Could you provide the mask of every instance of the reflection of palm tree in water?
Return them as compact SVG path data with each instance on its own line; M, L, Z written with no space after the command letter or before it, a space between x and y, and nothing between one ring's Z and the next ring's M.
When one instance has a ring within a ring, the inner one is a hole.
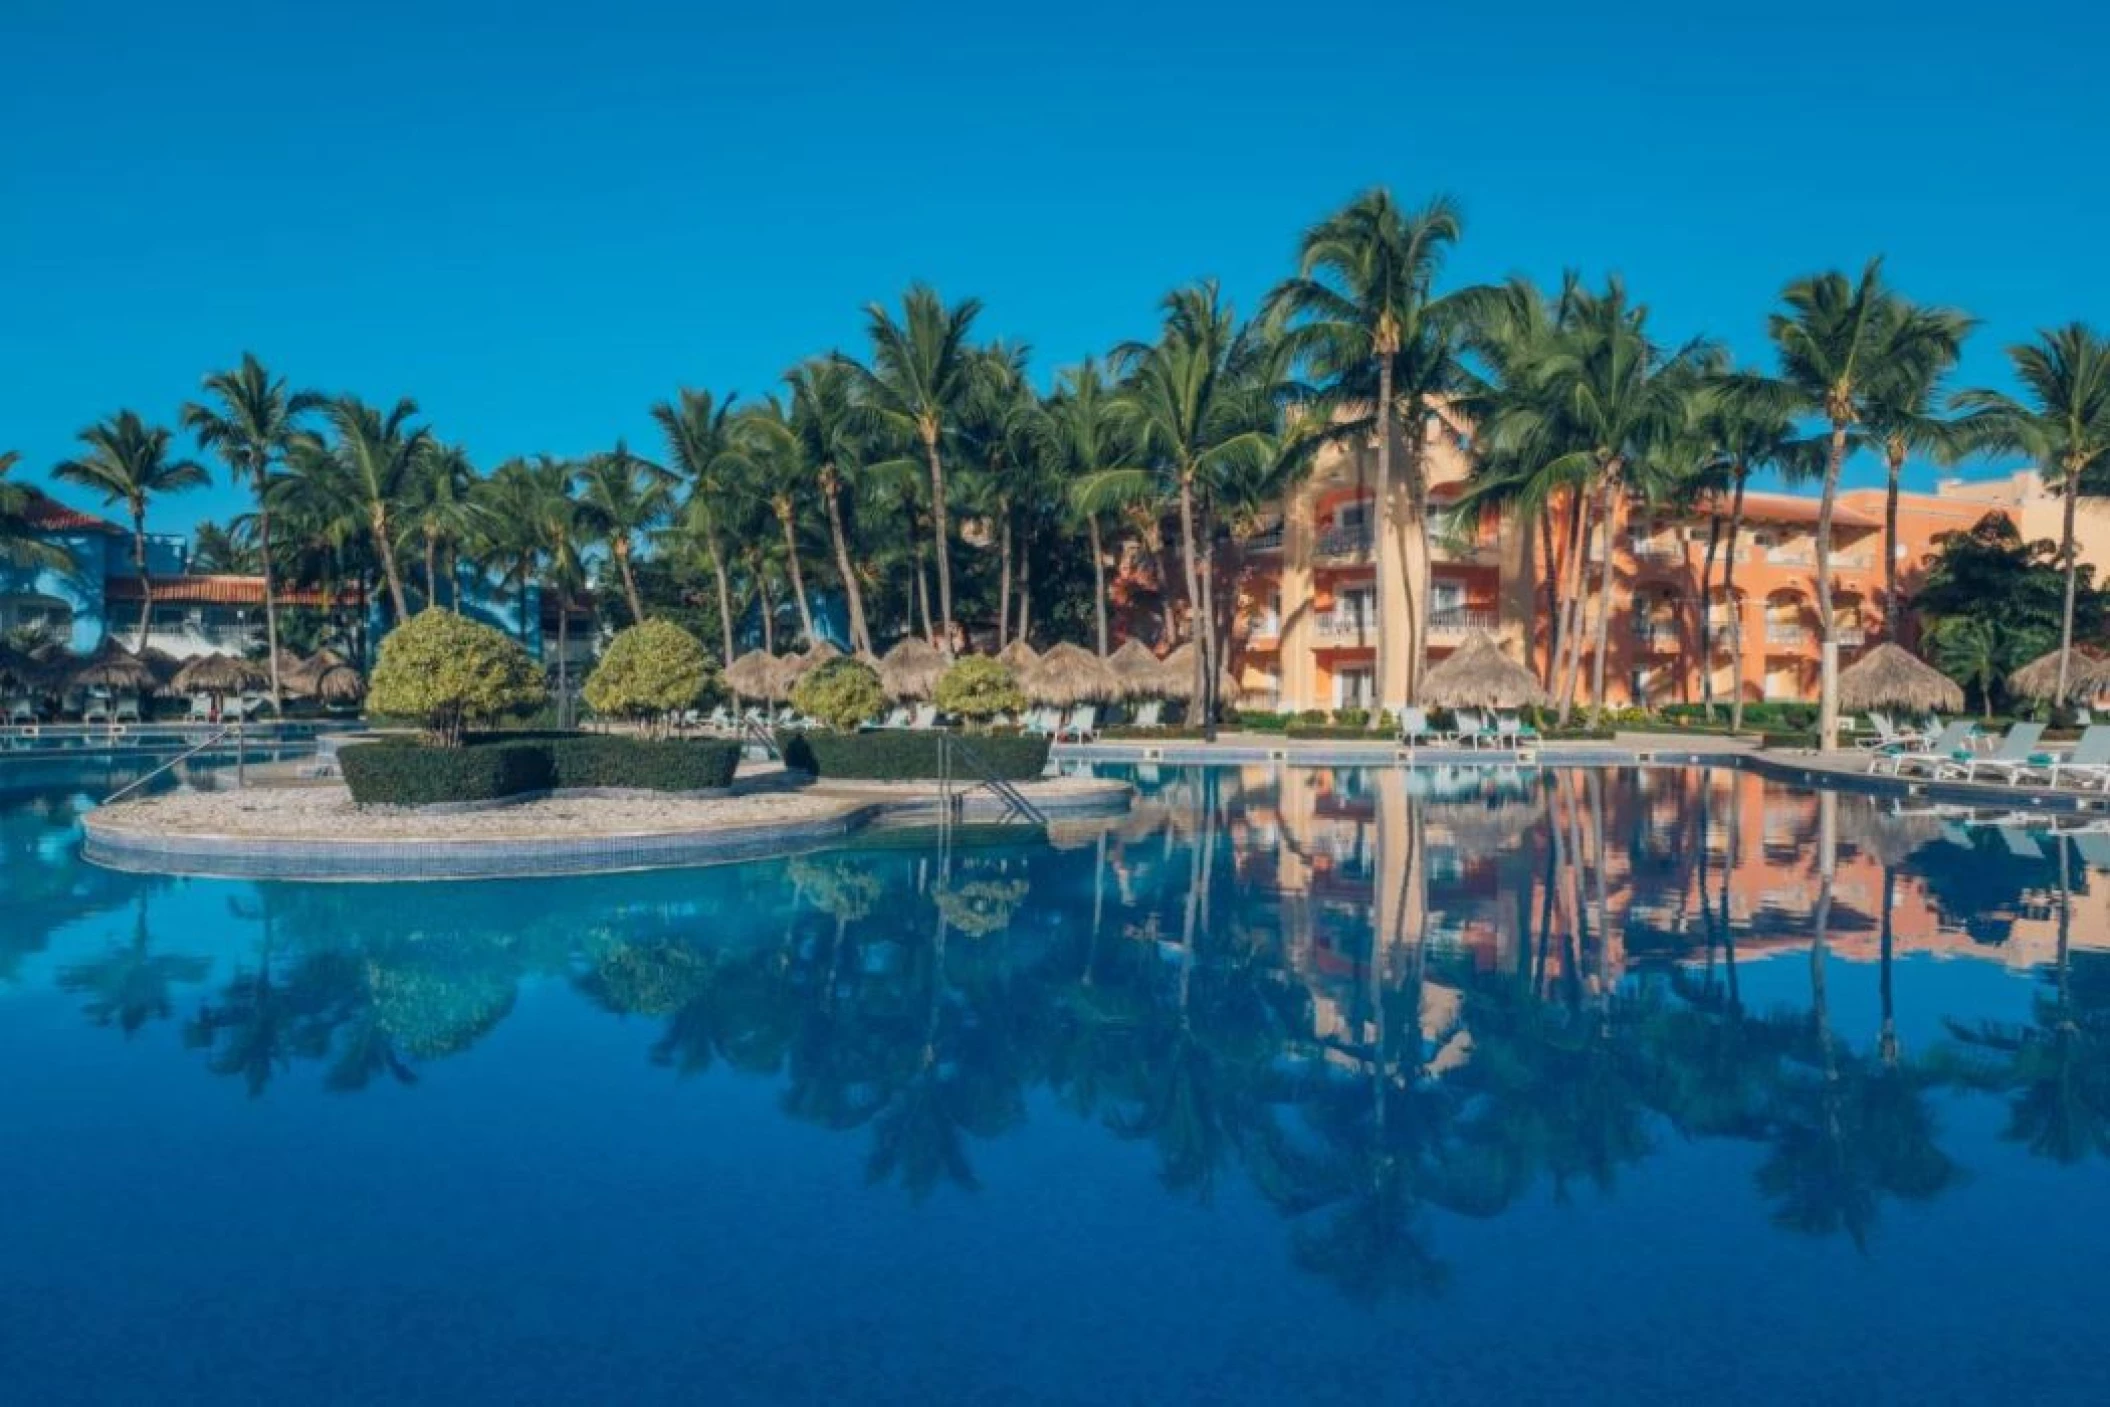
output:
M82 1011L97 1026L117 1025L128 1038L150 1020L165 1019L172 1013L171 985L201 982L210 969L210 960L200 956L151 952L146 890L142 888L137 898L131 942L111 945L102 957L60 970L58 984L63 991L88 997Z

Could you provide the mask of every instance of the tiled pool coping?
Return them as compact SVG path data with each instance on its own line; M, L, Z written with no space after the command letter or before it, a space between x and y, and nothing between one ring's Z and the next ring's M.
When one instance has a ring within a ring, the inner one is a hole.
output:
M122 806L85 816L83 857L104 867L126 871L217 878L358 882L516 878L604 873L724 863L821 849L867 827L936 825L941 813L935 797L919 793L908 796L815 794L808 814L799 817L620 833L459 837L286 838L156 829L131 822ZM1053 822L1123 815L1134 795L1126 784L1111 783L1034 799ZM961 823L976 825L1002 820L1001 805L991 796L975 793L962 796Z

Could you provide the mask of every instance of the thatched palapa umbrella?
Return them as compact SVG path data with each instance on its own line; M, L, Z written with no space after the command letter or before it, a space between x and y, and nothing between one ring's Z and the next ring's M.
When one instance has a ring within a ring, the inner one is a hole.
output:
M765 651L755 650L739 656L724 670L724 679L727 686L740 696L768 701L780 700L785 694L777 659Z
M1125 698L1145 697L1162 694L1164 690L1161 663L1153 652L1139 640L1131 638L1118 647L1106 660L1106 666L1114 678L1118 693Z
M1551 701L1532 672L1506 654L1501 645L1492 637L1483 633L1473 636L1429 670L1421 689L1423 703L1445 708L1514 708L1546 705Z
M347 663L327 669L312 683L311 695L327 705L343 705L356 704L363 700L366 689L366 683L357 670Z
M1191 641L1179 646L1158 663L1156 691L1169 699L1191 701L1194 693L1195 657L1198 647ZM1216 693L1220 699L1231 700L1243 691L1237 680L1226 671L1219 676Z
M1838 674L1837 685L1839 708L1850 713L1876 708L1899 707L1921 712L1958 711L1965 707L1964 691L1958 684L1895 643L1885 642L1868 651L1862 658Z
M1063 642L1051 647L1031 668L1020 675L1020 686L1029 699L1038 704L1064 706L1112 698L1118 693L1117 682L1105 662L1092 653L1074 644Z
M71 687L135 691L151 691L158 686L152 667L107 636L98 649L67 673L66 681Z
M2009 692L2033 699L2060 702L2093 696L2104 682L2106 668L2104 662L2076 647L2070 657L2065 701L2056 698L2060 651L2054 650L2018 668L2008 675L2006 681Z
M826 640L816 640L804 653L788 655L778 661L777 668L779 681L787 694L804 675L820 665L841 657L842 652Z
M1037 666L1040 656L1024 639L1014 639L995 654L995 658L1012 670L1014 677L1022 679L1027 671Z
M172 681L174 690L181 694L202 693L215 696L223 696L261 688L268 684L268 675L261 666L242 658L216 653L192 659L179 670Z
M911 636L899 642L880 659L877 666L883 688L889 697L899 700L924 700L931 697L937 681L949 663L947 658L921 637Z

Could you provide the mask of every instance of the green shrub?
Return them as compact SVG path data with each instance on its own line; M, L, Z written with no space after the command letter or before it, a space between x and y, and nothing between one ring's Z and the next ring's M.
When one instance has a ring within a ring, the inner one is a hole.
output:
M1260 711L1237 711L1229 721L1239 727L1258 732L1279 732L1284 730L1293 719L1288 713Z
M416 806L488 801L548 790L613 789L683 792L719 789L730 784L739 761L740 745L728 740L655 740L579 733L525 731L472 735L456 748L396 740L341 748L339 761L355 804Z
M651 619L618 632L583 687L586 701L600 715L644 721L655 729L676 712L697 705L711 684L711 662L697 638L671 622Z
M984 722L1001 714L1021 712L1028 703L1017 684L1013 671L1002 661L986 656L966 656L956 660L940 677L933 692L933 701L941 711L970 721Z
M1285 731L1287 737L1294 740L1339 740L1390 741L1397 733L1375 732L1365 724L1350 725L1293 723Z
M786 765L828 779L861 780L931 780L939 777L939 745L943 734L925 731L888 730L862 733L809 732L791 735L784 743ZM973 737L968 746L1002 779L1016 781L1035 779L1044 773L1050 748L1049 738L1010 734ZM956 759L954 773L971 781L975 774Z
M1206 735L1205 730L1197 725L1179 725L1154 728L1141 728L1125 725L1110 725L1098 730L1097 737L1101 740L1125 740L1156 741L1201 739Z
M651 739L583 734L548 741L554 787L561 790L606 788L682 792L722 789L731 784L740 759L741 745L735 741L712 739Z
M886 706L886 696L877 672L859 659L844 657L824 663L806 672L792 689L792 702L799 712L840 732L849 732L879 716Z
M337 756L355 804L413 806L488 801L549 789L552 785L552 763L548 743L531 741L483 742L473 746L442 746L410 741L387 741L343 747Z
M469 724L494 720L512 711L537 708L547 695L540 672L522 646L496 630L434 607L399 625L383 639L366 701L371 713L417 719L437 743L457 748Z
M1339 727L1349 729L1358 729L1367 727L1370 715L1366 708L1341 708L1334 712L1332 723Z

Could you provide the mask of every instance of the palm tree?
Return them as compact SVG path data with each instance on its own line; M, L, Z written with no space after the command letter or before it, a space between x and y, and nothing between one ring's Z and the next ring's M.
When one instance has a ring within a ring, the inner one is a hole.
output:
M818 638L804 576L803 560L799 545L799 504L808 465L799 439L790 428L781 407L773 397L760 406L750 408L738 418L737 429L747 463L745 490L766 508L781 537L786 573L808 647Z
M133 559L142 595L137 648L145 649L151 624L152 591L147 554L145 520L151 498L202 486L210 481L206 470L194 460L168 458L172 434L167 428L147 425L135 411L125 410L111 418L82 430L77 437L89 448L86 455L60 463L53 471L56 478L99 492L108 504L124 504L132 525Z
M538 542L546 592L556 597L558 624L557 659L557 695L560 726L568 726L571 703L568 650L570 617L575 593L585 582L585 570L580 548L587 534L582 529L582 507L573 497L573 463L556 457L542 454L526 469L525 482L532 486L528 529Z
M516 591L516 635L523 647L528 647L534 614L530 608L529 595L541 578L540 568L546 540L538 525L548 486L531 461L515 458L499 465L488 478L475 485L473 499L477 527L472 548L478 558L494 567L501 587L510 586Z
M1897 523L1901 475L1907 456L1915 452L1953 459L1959 447L1953 425L1936 414L1934 408L1943 378L1957 360L1963 339L1976 322L1951 309L1914 307L1900 302L1896 313L1903 322L1920 326L1906 334L1906 340L1924 345L1925 355L1897 360L1872 387L1867 403L1866 429L1886 463L1884 630L1889 639L1899 640L1904 609L1897 582L1898 560Z
M1882 284L1880 257L1868 263L1857 281L1835 271L1798 280L1783 291L1784 310L1770 316L1769 330L1780 360L1782 379L1796 389L1801 408L1825 420L1829 433L1816 535L1816 583L1822 631L1822 679L1819 727L1820 745L1828 749L1837 745L1839 714L1837 691L1838 653L1833 614L1832 526L1840 477L1855 429L1871 422L1871 403L1879 390L1917 367L1939 361L1957 329L1949 320L1903 316L1898 298Z
M400 624L411 615L395 546L393 512L404 500L431 435L429 428L408 425L419 409L412 399L402 398L386 413L349 395L327 403L323 414L332 435L327 442L305 435L293 447L295 461L320 457L333 461L363 511L368 534L389 595L393 619Z
M650 411L665 435L671 469L688 488L681 528L704 548L715 580L722 632L722 664L734 658L734 616L723 526L724 507L735 495L745 461L733 427L733 406L738 394L728 395L721 404L708 392L683 388L674 402L659 402Z
M1103 493L1093 502L1095 487L1109 473L1121 475L1115 482L1136 485L1139 479L1129 464L1133 454L1114 389L1107 384L1096 361L1089 359L1060 375L1045 414L1035 422L1058 475L1068 483L1068 500L1074 517L1083 520L1092 562L1097 653L1104 659L1110 651L1105 549L1102 514L1128 505L1109 501Z
M1968 442L2029 454L2064 501L2060 550L2065 586L2056 698L2064 702L2070 680L2078 565L2075 524L2078 496L2101 488L2101 471L2110 461L2110 342L2079 322L2041 332L2038 343L2013 346L2007 351L2028 397L2027 403L1995 390L1962 391L1952 402L1967 413L1959 430Z
M671 474L630 453L621 440L612 452L591 457L580 469L581 525L591 536L606 543L617 568L633 623L642 623L646 618L632 563L636 540L660 523L672 509Z
M480 511L472 495L479 478L463 447L442 442L431 437L421 446L405 488L403 525L415 534L421 545L426 606L441 608L442 560L447 562L446 576L452 581L455 613L460 611L458 556L462 544L476 535L481 528Z
M1040 406L1025 378L1025 349L999 342L974 352L976 367L959 408L956 435L958 461L968 466L967 494L973 500L969 509L993 528L998 550L997 646L1001 648L1010 639L1014 562L1024 560L1024 546L1018 541L1022 508L1033 501L1040 458L1033 423Z
M887 427L920 445L928 467L933 536L937 568L938 611L942 649L952 649L954 626L946 472L939 447L972 383L978 366L967 338L982 305L971 297L947 308L934 290L918 283L904 297L900 322L878 303L868 305L868 330L872 345L871 368L846 359L867 405Z
M1285 335L1286 346L1324 384L1323 399L1313 413L1327 417L1335 440L1360 445L1376 438L1376 582L1381 614L1392 600L1390 546L1393 508L1393 436L1399 430L1409 456L1407 479L1410 518L1420 538L1421 571L1408 600L1408 637L1412 654L1407 698L1412 700L1425 664L1429 584L1427 490L1423 463L1424 427L1437 398L1455 391L1459 380L1444 308L1432 302L1432 284L1447 252L1463 232L1460 214L1452 201L1440 196L1418 211L1403 211L1383 188L1369 191L1304 233L1299 252L1299 275L1276 287L1269 299L1271 311L1299 321ZM1388 701L1391 632L1381 625L1376 636L1377 707L1371 710L1371 727L1380 728Z
M1193 698L1205 729L1213 729L1222 659L1215 623L1212 556L1214 491L1227 478L1276 460L1274 395L1280 383L1281 352L1253 325L1240 325L1213 281L1168 294L1160 341L1149 346L1125 348L1122 356L1130 367L1118 405L1120 429L1132 439L1145 468L1103 471L1080 492L1080 506L1089 511L1141 496L1153 483L1175 505L1179 517L1196 671Z
M7 482L5 476L20 459L17 451L0 452L0 565L29 570L37 569L66 570L71 561L65 552L36 534L27 517L33 495L31 490Z
M1994 683L2001 675L2004 655L1994 625L1983 617L1957 615L1939 620L1930 631L1927 642L1932 659L1943 672L1980 690L1985 719L1989 722L1993 716L1991 690Z
M203 387L212 402L187 402L181 409L181 422L207 451L217 451L231 473L249 488L254 500L266 627L271 704L275 715L282 712L279 639L272 541L272 519L267 492L273 468L285 462L304 416L323 407L327 398L314 390L290 390L284 377L274 377L253 353L245 352L238 368L209 374Z
M815 358L793 369L784 377L790 393L786 423L815 482L827 522L837 573L844 591L852 650L873 652L873 643L866 617L861 582L851 556L843 503L846 488L853 483L865 451L865 439L856 432L857 411L852 399L853 376L847 367L835 359Z

